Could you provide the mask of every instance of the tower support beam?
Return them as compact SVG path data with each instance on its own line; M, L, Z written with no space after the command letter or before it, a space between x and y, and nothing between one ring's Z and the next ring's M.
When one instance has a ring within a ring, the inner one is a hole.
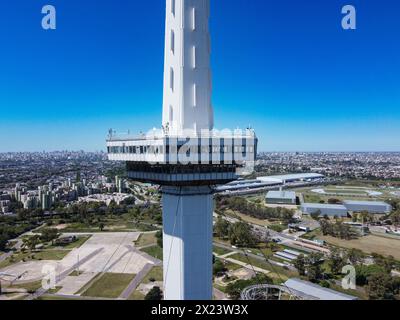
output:
M194 187L175 187L165 186L163 189L163 222L164 226L163 243L164 283L164 298L167 300L211 300L213 291L212 280L212 232L213 202L212 189L206 186Z

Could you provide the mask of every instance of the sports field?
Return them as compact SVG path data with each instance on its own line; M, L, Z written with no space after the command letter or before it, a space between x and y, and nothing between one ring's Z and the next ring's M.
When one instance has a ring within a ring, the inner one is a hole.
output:
M326 241L331 244L341 247L350 249L353 248L362 250L362 251L370 254L375 253L381 254L387 256L392 255L395 259L400 261L400 240L394 239L373 235L368 235L368 236L353 240L344 240L336 238L329 236L320 236L318 237Z

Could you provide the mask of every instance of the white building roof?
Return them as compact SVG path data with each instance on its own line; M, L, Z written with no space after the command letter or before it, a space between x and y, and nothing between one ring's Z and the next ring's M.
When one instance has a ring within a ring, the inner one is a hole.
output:
M286 281L285 286L289 288L294 290L299 291L309 296L314 297L319 300L357 300L358 298L354 296L349 295L327 288L325 288L313 283L294 278Z
M324 178L324 175L315 173L302 173L298 174L279 175L271 176L265 176L259 177L256 179L263 181L279 181L283 183L284 182L290 180L297 180L318 179Z
M292 191L269 191L266 196L266 198L271 199L287 199L291 200L296 199L296 193Z
M328 204L312 203L304 203L303 202L302 207L307 208L324 209L336 209L347 210L347 208L343 205Z
M364 201L350 200L346 200L342 202L345 204L358 205L375 205L384 206L388 206L390 205L382 201Z

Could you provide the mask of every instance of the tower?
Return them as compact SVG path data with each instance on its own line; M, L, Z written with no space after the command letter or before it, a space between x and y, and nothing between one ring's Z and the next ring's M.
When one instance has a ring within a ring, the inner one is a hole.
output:
M219 132L214 129L213 109L211 103L210 41L208 26L210 0L166 0L166 13L163 115L162 129L149 131L147 135L117 135L110 129L107 141L108 160L126 162L128 177L133 180L162 185L163 221L163 256L164 278L164 298L168 300L212 300L212 262L213 194L214 186L231 182L238 178L237 169L254 162L257 148L257 139L252 129Z
M166 7L165 51L164 74L163 111L163 126L173 133L181 134L185 129L197 132L203 130L213 130L214 122L213 110L211 104L210 37L208 24L210 8L210 0L166 0Z

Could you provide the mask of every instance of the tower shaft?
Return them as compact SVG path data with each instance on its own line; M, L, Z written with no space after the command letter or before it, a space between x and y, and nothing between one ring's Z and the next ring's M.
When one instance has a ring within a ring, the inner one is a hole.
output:
M210 0L166 0L166 7L165 57L164 68L163 126L169 128L169 132L179 134L186 130L198 132L202 130L212 130L214 123L213 109L211 103L211 82L210 59L210 39L208 23L210 8Z
M210 187L202 187L163 187L163 223L164 227L163 242L164 286L164 298L168 300L212 300L213 279L212 268L212 226L213 198Z

